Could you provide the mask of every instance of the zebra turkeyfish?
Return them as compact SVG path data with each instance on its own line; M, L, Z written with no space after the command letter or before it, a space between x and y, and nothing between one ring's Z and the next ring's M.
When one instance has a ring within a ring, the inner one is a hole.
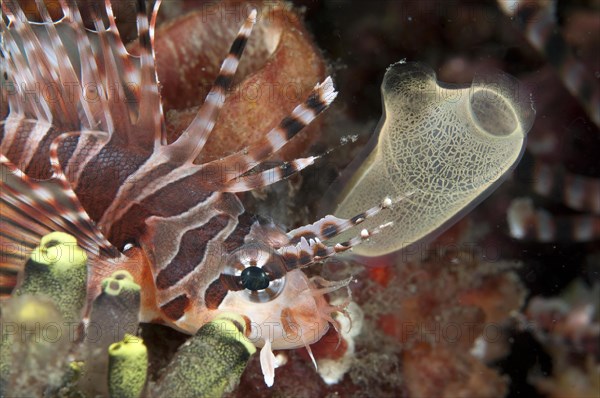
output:
M137 1L137 23L140 56L131 56L124 47L109 0L100 9L89 8L96 29L86 31L80 11L74 1L60 0L63 17L54 23L42 0L36 2L42 22L30 22L16 1L3 1L2 44L3 99L8 102L9 114L0 125L2 178L1 185L0 283L4 295L10 294L32 249L38 245L41 237L55 230L73 235L88 254L88 302L99 294L100 281L119 269L128 270L142 287L141 321L165 324L191 334L226 310L241 314L268 358L274 359L270 349L289 349L308 345L320 339L334 321L331 314L343 308L330 305L323 295L348 283L307 277L301 268L348 250L384 228L365 229L344 243L329 244L323 243L392 205L392 199L382 198L381 204L349 219L327 216L316 222L287 232L246 212L236 193L255 190L286 178L313 164L317 156L297 159L275 168L264 163L329 106L337 95L330 77L317 84L307 98L258 142L237 153L202 163L196 161L213 129L243 51L256 20L257 10L250 11L222 64L217 79L192 122L174 142L167 142L153 48L154 31L160 0L148 14L144 0ZM141 90L131 90L132 82Z

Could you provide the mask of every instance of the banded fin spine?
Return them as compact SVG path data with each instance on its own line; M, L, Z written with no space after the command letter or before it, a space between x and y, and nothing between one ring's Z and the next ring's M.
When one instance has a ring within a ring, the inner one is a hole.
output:
M586 176L569 172L563 165L555 165L542 161L535 157L531 161L521 163L527 166L522 166L518 176L519 180L531 184L531 187L535 193L551 199L561 201L568 207L574 210L588 212L598 215L600 214L600 179Z
M230 176L226 182L239 177L261 164L278 151L285 145L300 131L314 120L318 115L329 107L337 95L331 77L327 77L322 83L317 84L304 103L295 107L291 114L283 119L278 126L274 128L266 135L264 139L249 147L233 154L206 164L207 167L213 167L219 170L236 169L237 175Z
M572 95L579 100L591 120L600 128L600 85L595 77L573 53L558 26L555 15L556 1L547 1L537 0L531 1L515 0L498 0L498 4L505 14L517 21L518 25L532 46L541 53L545 55L550 63L558 73L565 86Z
M592 215L567 215L555 216L543 209L538 209L534 208L532 200L528 198L519 198L512 201L507 213L507 218L511 236L516 239L524 241L536 241L544 243L557 242L591 242L600 240L600 217Z
M289 271L299 268L303 268L337 254L345 252L366 241L373 236L381 233L384 229L393 225L393 222L389 222L370 229L362 229L359 234L343 242L334 244L333 246L328 246L324 244L317 238L306 239L303 236L298 243L285 246L277 250L283 257L285 261L286 270Z
M293 243L297 243L303 237L307 239L312 239L317 238L322 241L331 239L375 216L382 210L390 208L391 206L404 198L401 198L395 201L389 198L385 198L379 205L371 208L362 213L358 214L351 218L347 219L340 218L330 215L324 217L311 225L303 226L289 232L288 235Z
M140 47L140 101L138 119L137 118L134 140L144 142L148 148L151 142L155 149L163 143L166 139L166 130L160 94L158 84L158 80L155 63L155 55L153 47L155 24L161 0L155 1L149 23L146 8L146 4L145 0L137 0L138 13L136 18ZM110 7L110 0L106 0L108 10ZM154 132L154 134L148 134L148 130Z
M168 146L171 156L175 156L179 159L191 163L196 159L202 150L216 123L218 115L225 101L225 97L227 92L231 86L243 52L254 25L256 22L257 13L256 9L252 9L237 35L230 48L229 53L223 62L212 88L207 95L203 104L190 124L175 142Z
M243 192L265 187L285 179L314 164L315 160L319 158L318 156L313 156L305 158L297 159L292 161L283 163L284 164L256 173L250 173L248 174L229 181L221 190L227 192Z
M0 297L11 293L18 281L19 275L33 248L39 245L42 237L54 231L64 232L76 237L79 246L96 259L104 259L109 261L122 255L105 239L79 203L75 194L70 187L58 163L57 150L60 140L56 139L52 146L52 163L54 171L53 179L44 181L35 180L27 176L4 156L0 153L0 168L1 172L0 191Z

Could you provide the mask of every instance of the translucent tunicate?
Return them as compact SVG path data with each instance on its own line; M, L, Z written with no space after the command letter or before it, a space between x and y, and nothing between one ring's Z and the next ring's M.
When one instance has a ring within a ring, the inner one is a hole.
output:
M367 256L376 256L402 249L415 242L441 232L488 195L514 167L522 155L526 137L535 116L529 95L523 92L518 81L510 76L500 72L476 77L471 86L455 88L437 81L435 74L430 68L416 63L397 63L388 68L382 84L384 111L371 152L355 171L339 198L335 215L339 217L351 217L381 202L382 198L405 198L395 204L389 212L384 212L362 224L359 228L371 228L390 221L395 223L356 248L355 253Z

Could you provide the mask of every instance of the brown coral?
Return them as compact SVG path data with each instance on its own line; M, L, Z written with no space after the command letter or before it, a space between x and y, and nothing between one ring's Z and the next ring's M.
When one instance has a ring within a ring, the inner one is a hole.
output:
M314 85L325 77L325 63L299 18L290 7L281 2L264 2L260 8L257 26L249 42L237 74L237 83L230 92L202 156L206 159L213 159L243 148L258 141L296 106L304 100ZM155 42L158 73L164 108L167 112L168 134L169 141L174 140L196 115L198 105L202 103L218 72L219 65L236 33L239 24L246 16L250 6L238 1L228 1L220 4L210 4L168 22L157 29ZM287 159L295 158L312 143L319 128L318 123L305 129L282 151L281 158Z

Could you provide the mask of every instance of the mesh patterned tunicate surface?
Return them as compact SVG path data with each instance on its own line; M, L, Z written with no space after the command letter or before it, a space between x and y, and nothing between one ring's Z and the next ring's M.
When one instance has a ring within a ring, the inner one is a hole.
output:
M388 197L397 202L392 207L357 228L373 228L390 221L395 223L353 250L360 255L377 256L401 249L448 226L453 220L476 205L519 160L534 114L529 96L525 95L518 82L509 75L496 73L476 77L470 87L454 88L436 81L436 76L430 68L417 64L397 63L388 69L381 87L385 109L378 136L378 143L344 190L335 215L341 217L352 217Z

